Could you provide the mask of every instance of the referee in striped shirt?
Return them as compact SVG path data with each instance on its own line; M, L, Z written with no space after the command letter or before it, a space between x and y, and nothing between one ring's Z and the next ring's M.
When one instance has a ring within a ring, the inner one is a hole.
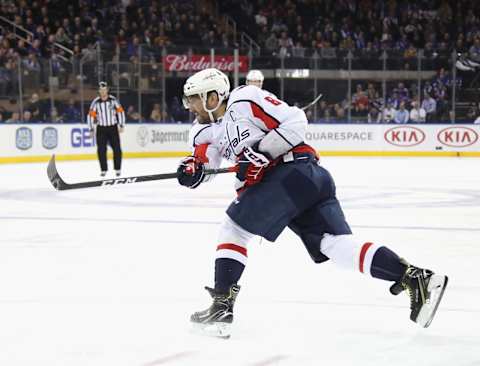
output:
M88 124L91 131L95 131L96 135L98 160L100 164L102 178L106 175L108 169L107 162L107 144L110 144L113 151L114 165L116 176L120 176L121 172L122 154L119 133L124 132L125 120L125 114L124 110L118 101L114 96L108 94L109 89L107 83L103 81L99 83L99 97L95 98L91 104L88 116Z

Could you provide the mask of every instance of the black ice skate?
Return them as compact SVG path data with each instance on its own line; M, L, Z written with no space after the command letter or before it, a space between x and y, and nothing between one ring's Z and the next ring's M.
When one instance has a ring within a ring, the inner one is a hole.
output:
M206 310L194 313L191 317L191 321L194 325L195 329L206 335L224 338L229 338L230 336L231 325L233 321L233 309L236 298L241 287L237 285L232 285L227 293L218 293L213 289L205 286L205 288L213 298L213 304Z
M425 328L429 326L432 321L443 295L448 282L448 276L438 275L427 269L422 269L409 264L402 279L391 286L390 292L396 296L404 290L406 290L410 298L410 306L411 310L410 319Z

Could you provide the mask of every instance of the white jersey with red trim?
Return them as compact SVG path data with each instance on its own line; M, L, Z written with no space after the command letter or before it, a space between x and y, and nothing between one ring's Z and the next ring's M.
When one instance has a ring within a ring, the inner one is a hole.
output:
M213 124L200 124L195 122L190 132L189 144L194 150L198 145L209 144L206 152L209 162L206 168L218 168L223 157L233 163L246 147L251 146L264 138L269 133L277 143L275 145L282 145L279 151L272 151L271 155L276 158L304 141L307 119L305 113L299 108L292 106L278 99L272 94L255 86L242 86L233 90L230 94L225 115Z

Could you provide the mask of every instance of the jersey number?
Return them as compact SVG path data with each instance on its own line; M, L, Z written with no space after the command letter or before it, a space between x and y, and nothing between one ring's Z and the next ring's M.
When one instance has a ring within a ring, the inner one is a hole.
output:
M269 96L268 96L264 98L266 100L276 106L277 106L281 104L281 101L275 99Z

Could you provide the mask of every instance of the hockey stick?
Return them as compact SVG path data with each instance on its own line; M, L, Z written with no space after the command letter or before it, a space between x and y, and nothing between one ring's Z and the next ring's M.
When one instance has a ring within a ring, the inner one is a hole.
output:
M300 108L303 110L305 110L309 108L318 102L323 96L323 94L319 94L313 101L303 107Z
M149 181L168 179L177 178L177 173L166 173L160 174L139 176L93 181L69 184L64 181L60 176L56 168L55 155L53 155L50 160L47 169L47 175L54 188L58 190L65 190L105 186L109 186L123 184L137 183ZM206 175L227 173L236 171L234 167L227 167L229 168L210 169L204 170Z

